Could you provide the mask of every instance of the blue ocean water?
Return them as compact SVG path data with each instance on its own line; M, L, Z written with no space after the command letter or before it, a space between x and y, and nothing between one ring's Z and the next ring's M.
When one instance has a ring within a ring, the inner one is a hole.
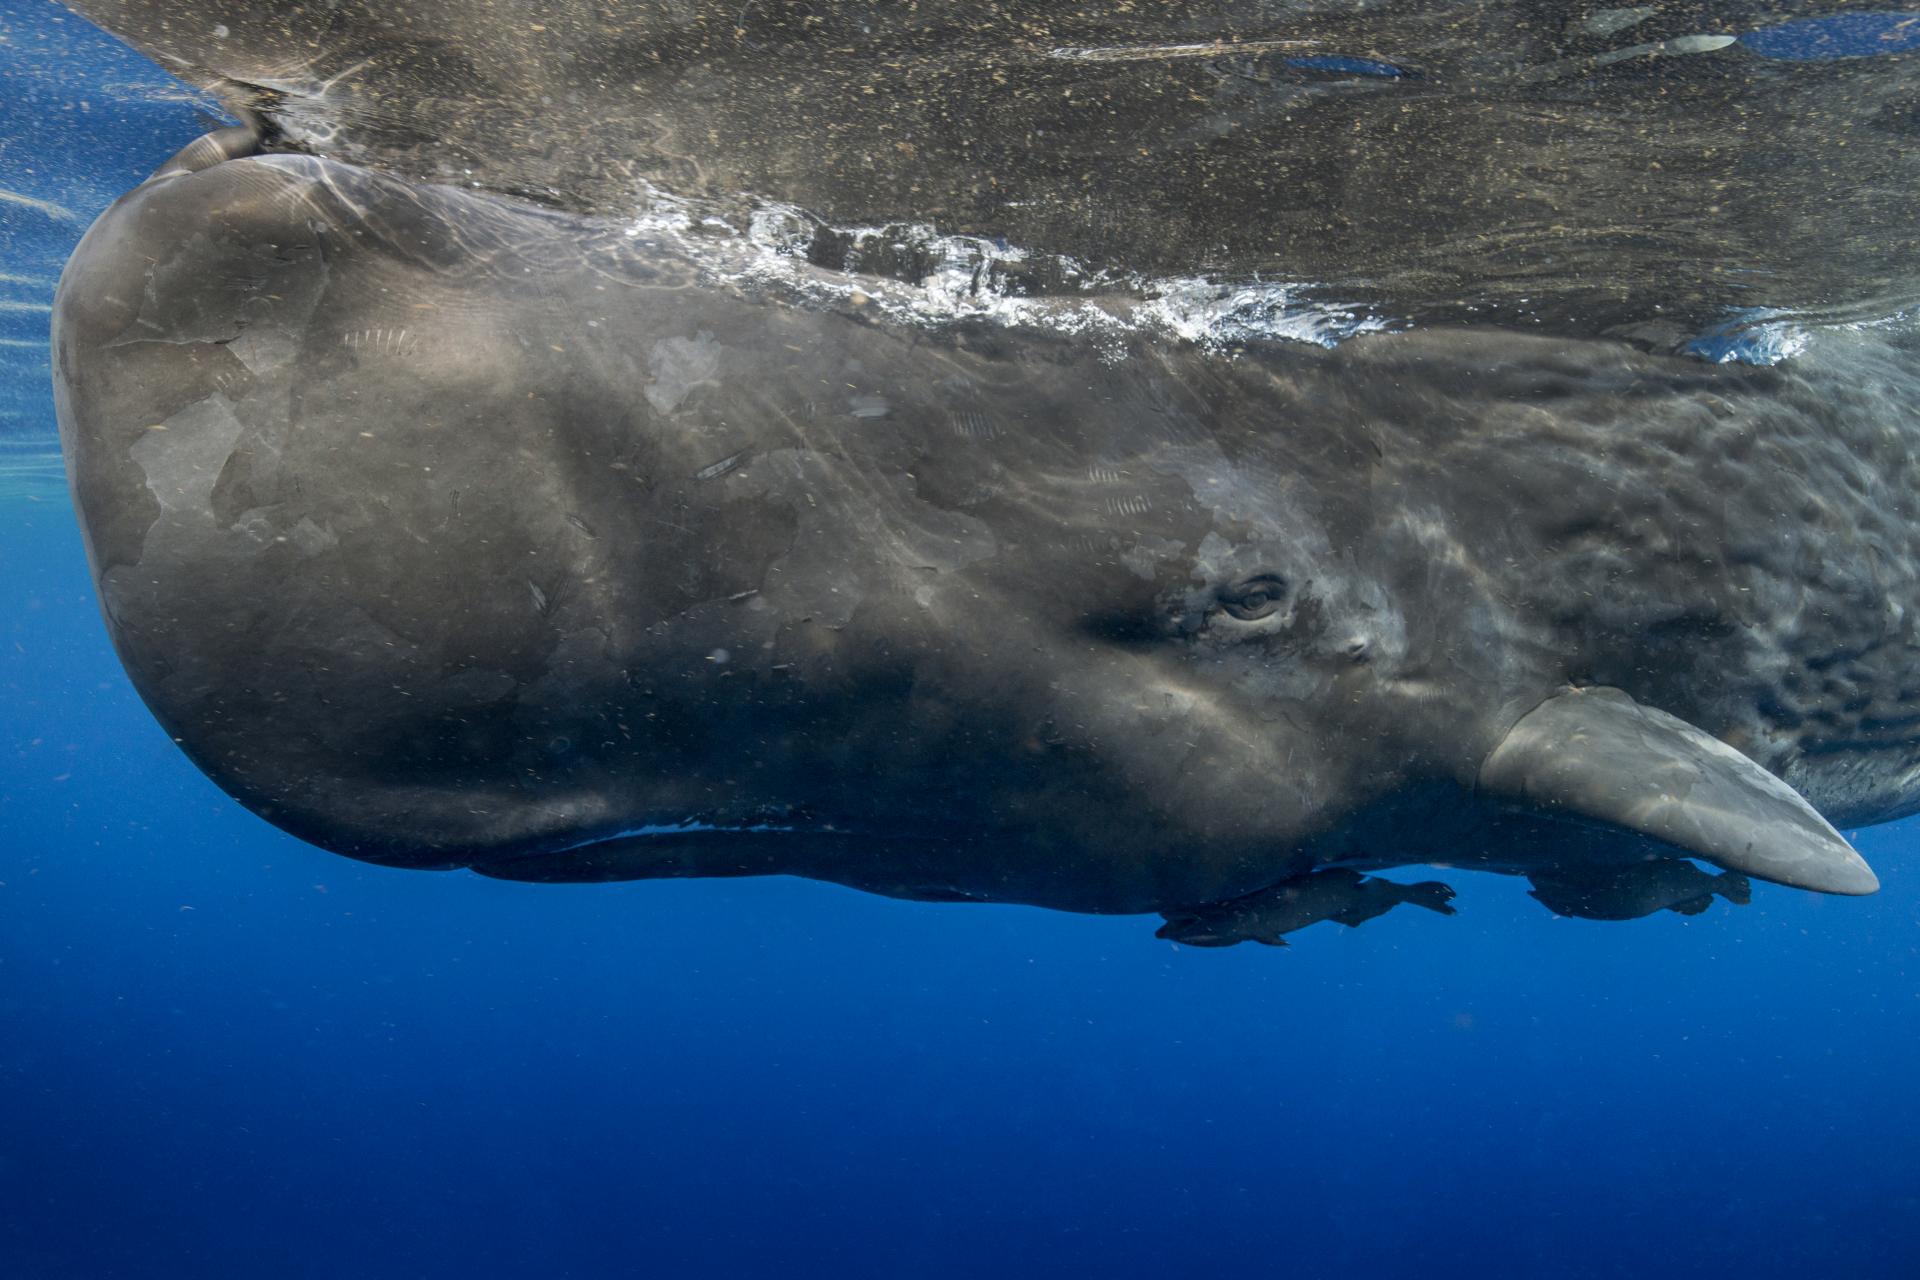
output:
M105 642L71 510L52 473L45 309L62 256L104 204L204 127L201 104L133 54L42 0L0 0L0 458L10 463L0 511L0 1277L965 1275L1900 1276L1920 1275L1920 825L1851 832L1887 885L1876 898L1844 901L1760 885L1752 906L1608 925L1552 918L1510 880L1457 875L1459 917L1402 911L1357 931L1315 925L1286 950L1193 951L1154 939L1150 919L1077 917L1012 907L905 904L790 879L541 887L364 866L305 847L238 809L190 766L140 706Z

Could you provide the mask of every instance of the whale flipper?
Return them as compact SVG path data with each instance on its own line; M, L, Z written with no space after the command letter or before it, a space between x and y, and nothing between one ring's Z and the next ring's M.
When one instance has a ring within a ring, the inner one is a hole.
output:
M1488 796L1552 816L1617 827L1657 840L1726 869L1800 888L1851 896L1878 890L1876 875L1840 834L1797 791L1738 751L1673 715L1640 704L1616 688L1567 689L1522 716L1482 764L1477 787Z

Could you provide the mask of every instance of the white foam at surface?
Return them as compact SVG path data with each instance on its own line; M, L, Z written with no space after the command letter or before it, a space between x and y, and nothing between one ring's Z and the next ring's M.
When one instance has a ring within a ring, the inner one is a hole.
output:
M680 197L646 188L643 209L627 224L627 236L666 239L725 282L780 288L819 305L871 307L892 321L933 326L973 319L1094 339L1106 359L1125 358L1123 337L1155 331L1222 354L1254 341L1293 341L1331 347L1346 337L1390 328L1388 321L1350 307L1305 301L1303 282L1216 282L1203 277L1149 278L1137 274L1092 271L1063 254L1047 261L1072 291L1030 296L1011 291L1003 282L1006 271L1035 261L1026 249L987 237L943 234L928 224L828 228L794 206L764 201L750 204L744 230ZM861 258L904 251L929 264L916 281L861 270ZM818 267L805 256L822 229L845 244L846 270Z
M987 237L945 234L925 223L833 228L792 205L743 199L746 213L730 221L685 198L645 187L643 209L626 226L628 236L665 239L707 270L716 281L778 290L817 306L869 308L893 322L934 327L971 320L1087 338L1108 362L1126 359L1129 335L1161 334L1227 357L1252 343L1295 342L1330 348L1353 336L1405 328L1405 324L1354 306L1311 299L1312 283L1294 280L1220 280L1203 276L1149 277L1138 273L1094 270L1062 254L1048 257ZM1709 362L1773 365L1799 357L1823 329L1903 323L1908 311L1871 322L1824 323L1813 317L1752 307L1695 339L1688 350ZM1006 283L1009 272L1028 266L1042 266L1063 287L1038 295L1023 294ZM844 247L844 269L818 266L807 255L823 231ZM872 261L885 254L897 261L904 253L925 266L915 281L873 270Z

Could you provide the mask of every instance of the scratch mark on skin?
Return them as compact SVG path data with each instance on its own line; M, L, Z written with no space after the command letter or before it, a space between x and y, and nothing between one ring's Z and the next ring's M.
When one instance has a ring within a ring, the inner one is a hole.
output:
M382 329L357 330L341 336L341 345L356 349L364 349L375 353L402 356L413 354L414 346L409 340L409 331L405 329Z
M1282 39L1226 42L1219 41L1186 44L1134 46L1057 47L1048 50L1047 57L1058 60L1101 62L1127 62L1218 57L1224 55L1242 55L1313 47L1314 41Z
M949 415L950 427L955 435L976 440L993 440L1000 434L997 428L987 415L975 412L954 412Z
M748 455L749 451L743 450L721 459L697 471L694 475L695 481L707 481L719 478L735 470Z

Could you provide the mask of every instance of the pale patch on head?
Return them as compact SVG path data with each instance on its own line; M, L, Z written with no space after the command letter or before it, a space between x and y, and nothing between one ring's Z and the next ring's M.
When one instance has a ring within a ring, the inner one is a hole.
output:
M303 516L287 533L288 540L307 555L314 555L337 546L339 539L330 529L317 524L309 516Z
M717 383L722 349L711 333L703 330L691 338L671 337L655 343L649 355L649 371L652 379L643 391L647 401L658 413L673 413L699 386Z
M211 493L244 428L224 397L209 397L185 408L162 423L154 424L127 452L142 469L147 486L166 516L211 526Z
M1171 560L1185 552L1186 543L1157 535L1144 535L1120 555L1121 563L1131 572L1144 580L1151 581L1156 577L1156 568L1160 563Z

